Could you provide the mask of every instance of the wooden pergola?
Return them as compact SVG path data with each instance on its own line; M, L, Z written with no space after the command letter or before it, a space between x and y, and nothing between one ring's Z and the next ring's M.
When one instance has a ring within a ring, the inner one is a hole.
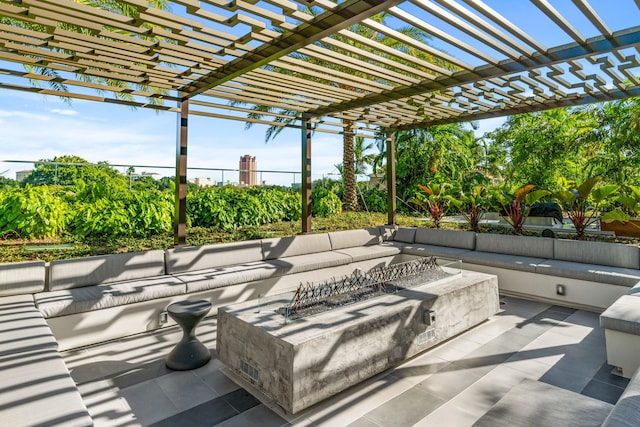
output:
M640 1L571 0L555 6L548 0L512 1L483 0L167 0L165 9L157 9L146 0L122 0L115 6L94 0L0 0L0 89L10 89L176 112L180 115L176 167L176 244L185 243L188 116L195 115L301 128L302 132L303 233L311 230L310 196L311 182L311 132L348 133L371 137L377 132L408 129L640 96ZM393 142L388 149L389 222L393 223L395 210ZM408 27L422 36L408 36ZM247 118L258 109L261 118Z

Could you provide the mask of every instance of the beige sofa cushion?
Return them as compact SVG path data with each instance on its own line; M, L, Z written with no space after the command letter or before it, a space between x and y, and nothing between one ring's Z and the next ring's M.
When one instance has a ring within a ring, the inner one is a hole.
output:
M29 262L8 263L0 264L0 296L17 295L21 294L42 292L44 290L46 273L45 272L45 261L27 261Z
M282 267L271 262L258 261L254 262L241 263L236 265L184 272L173 275L186 284L186 293L191 293L228 286L276 277L284 274Z
M399 227L396 231L394 235L394 241L396 242L409 243L413 243L415 238L416 230L415 228Z
M0 340L0 355L14 353L19 353L36 350L44 348L50 348L57 349L57 343L53 334L42 314L35 306L33 294L9 296L0 298Z
M415 236L414 242L431 245L473 250L475 247L476 233L472 231L452 230L429 228L417 228Z
M478 233L476 239L476 251L483 252L502 253L517 256L521 256L545 259L553 259L554 251L554 238L524 236L496 234L490 233Z
M262 247L264 256L264 260L270 260L315 253L331 251L331 243L327 232L320 234L309 234L280 238L262 239Z
M186 284L173 276L159 276L148 278L93 286L89 286L39 293L35 295L36 305L46 318L68 315L136 303L156 299L186 294Z
M382 240L379 229L377 228L370 228L368 229L361 229L332 232L328 233L330 240L332 249L336 250L348 248L367 246L380 244Z
M165 274L164 250L151 250L151 251L105 255L52 261L49 268L49 276L48 289L52 291L124 281L133 280Z
M558 260L625 268L640 269L640 248L635 245L628 245L616 243L600 242L582 241L563 239L556 239L554 242L554 259Z
M217 267L226 266L242 263L258 261L262 261L263 257L261 240L253 240L251 241L245 241L199 246L181 247L169 249L165 252L166 268L166 273L171 274L199 270L209 269Z
M7 354L0 356L0 420L3 426L32 426L85 427L92 426L93 422L63 360L57 350L52 348L48 348L19 354Z

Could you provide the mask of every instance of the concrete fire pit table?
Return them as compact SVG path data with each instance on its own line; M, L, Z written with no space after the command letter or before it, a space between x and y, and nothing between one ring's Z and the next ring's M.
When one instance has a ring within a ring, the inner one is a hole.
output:
M169 315L183 329L183 335L181 339L167 357L166 362L167 367L174 370L188 370L197 368L207 364L211 357L210 350L198 340L195 333L195 329L198 324L211 309L211 303L204 300L187 300L174 303L168 306L167 311Z
M234 374L242 378L268 399L273 401L289 413L295 413L362 381L482 322L499 310L497 276L461 270L455 275L426 284L296 320L284 321L277 308L291 301L291 294L274 297L268 301L248 301L220 308L218 312L217 335L217 356Z

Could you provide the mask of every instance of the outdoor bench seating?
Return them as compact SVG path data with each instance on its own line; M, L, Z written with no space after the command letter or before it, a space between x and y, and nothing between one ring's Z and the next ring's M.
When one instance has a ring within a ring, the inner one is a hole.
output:
M302 282L326 280L381 265L409 260L417 256L435 256L462 260L464 268L498 275L500 292L599 311L612 307L603 314L602 323L607 333L607 347L610 334L621 333L640 337L632 331L640 330L636 307L640 291L635 287L640 281L640 248L629 245L483 233L466 231L383 226L374 228L168 249L52 261L47 267L44 262L0 264L0 365L7 367L1 375L6 376L31 363L52 365L37 371L67 385L52 384L71 396L61 408L75 408L74 413L86 415L86 410L57 351L101 342L161 327L160 315L170 303L186 299L207 299L213 303L212 315L221 306L293 289ZM14 376L13 380L0 378L9 384L28 389L29 385L20 386L22 379ZM14 367L10 361L18 356L24 362ZM3 402L16 397L10 393L0 395ZM25 405L37 404L41 400L25 401ZM563 285L562 295L557 294L557 285ZM640 354L640 338L637 349L631 355ZM629 376L630 368L622 367Z
M92 420L74 382L59 353L56 340L43 315L36 307L32 293L44 290L45 280L45 263L41 261L34 261L0 265L0 385L0 424L8 426L28 425L85 426L92 426Z

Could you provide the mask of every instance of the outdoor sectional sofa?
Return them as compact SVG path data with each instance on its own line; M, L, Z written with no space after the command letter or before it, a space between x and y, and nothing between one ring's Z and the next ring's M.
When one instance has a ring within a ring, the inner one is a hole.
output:
M86 410L57 351L101 342L161 327L160 315L170 303L186 299L207 299L213 303L212 315L221 306L291 290L302 282L316 282L352 273L356 269L367 270L376 266L405 261L420 256L435 256L462 260L464 268L498 275L500 292L598 311L606 309L640 283L640 247L629 245L422 228L383 227L191 247L108 255L53 261L47 265L40 261L0 265L0 318L2 343L0 349L0 379L9 384L9 390L27 388L51 377L61 384L53 385L69 394L68 404L50 406L46 399L26 398L19 403L28 408L37 404L63 409L62 417L75 414L78 420L85 420ZM33 363L35 377L27 382L12 373ZM0 409L15 398L8 394L0 396ZM603 328L615 328L614 323L604 320ZM52 365L42 369L34 364L45 362ZM624 317L626 310L620 310L615 316ZM21 360L14 367L11 360ZM47 400L55 397L45 394Z

